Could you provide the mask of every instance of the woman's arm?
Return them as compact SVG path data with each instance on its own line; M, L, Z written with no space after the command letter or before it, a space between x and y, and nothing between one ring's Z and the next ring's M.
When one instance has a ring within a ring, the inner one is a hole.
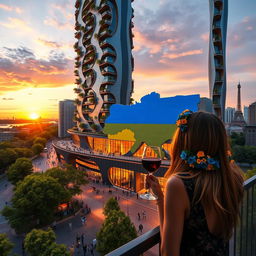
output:
M180 247L182 236L185 217L186 213L189 208L189 200L182 180L174 176L167 181L165 194L164 198L163 217L164 215L161 234L161 256L180 256Z

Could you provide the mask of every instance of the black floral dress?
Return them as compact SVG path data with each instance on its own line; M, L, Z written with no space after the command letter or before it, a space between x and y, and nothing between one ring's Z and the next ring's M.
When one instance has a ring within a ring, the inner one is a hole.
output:
M184 178L180 176L184 184L189 197L190 203L190 213L189 217L185 220L182 239L180 251L180 256L228 256L228 242L225 242L223 239L216 236L209 231L203 207L200 202L192 206L193 193L194 195L195 179L193 178Z

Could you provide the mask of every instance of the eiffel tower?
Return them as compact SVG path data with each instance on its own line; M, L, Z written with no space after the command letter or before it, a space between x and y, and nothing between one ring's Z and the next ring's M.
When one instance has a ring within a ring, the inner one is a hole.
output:
M241 86L239 81L239 84L237 86L238 90L237 101L237 108L234 115L233 119L231 123L231 126L238 126L243 127L247 124L246 123L244 119L243 114L241 110Z

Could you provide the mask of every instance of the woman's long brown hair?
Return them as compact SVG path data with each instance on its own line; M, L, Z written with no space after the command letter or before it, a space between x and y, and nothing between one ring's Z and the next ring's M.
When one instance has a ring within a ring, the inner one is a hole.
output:
M171 165L165 176L167 178L173 175L188 171L196 179L193 203L201 202L205 210L206 209L212 209L216 212L220 231L218 235L224 239L228 239L231 237L233 228L237 224L239 217L239 206L241 202L243 193L243 178L242 173L238 167L234 164L230 163L227 152L229 148L225 127L220 119L213 114L202 112L197 112L192 114L188 121L188 128L186 132L182 132L178 127L172 140L171 155ZM205 154L218 159L220 162L220 169L211 171L203 170L192 170L180 157L182 150L187 150L195 154L199 151L204 151Z

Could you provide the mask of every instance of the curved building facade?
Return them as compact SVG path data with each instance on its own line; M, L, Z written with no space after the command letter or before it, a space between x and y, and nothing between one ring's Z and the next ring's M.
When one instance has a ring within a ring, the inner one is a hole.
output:
M75 43L74 48L77 53L74 72L77 77L76 82L77 86L74 90L77 95L76 103L77 107L74 118L77 123L77 127L78 131L87 132L98 132L102 130L105 120L109 114L109 109L112 104L130 104L130 100L133 89L132 71L133 69L133 58L131 52L133 45L132 39L133 35L131 30L133 26L132 20L133 14L133 10L131 6L131 0L124 1L120 0L77 0L75 4L76 10L75 16L76 20L75 29L76 30L75 37L79 40Z
M209 84L210 98L212 99L214 111L217 116L223 120L224 120L225 111L226 91L226 43L227 31L228 9L228 0L209 0L210 14L210 29L209 52Z

